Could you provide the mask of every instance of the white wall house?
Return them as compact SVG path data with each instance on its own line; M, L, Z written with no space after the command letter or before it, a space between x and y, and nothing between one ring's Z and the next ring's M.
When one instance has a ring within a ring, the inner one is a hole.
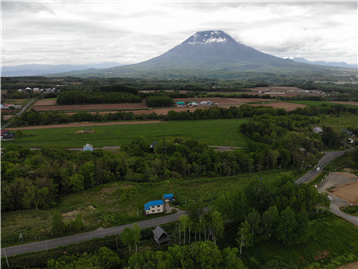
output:
M160 213L164 212L164 201L162 200L157 200L155 201L151 201L147 203L144 206L146 215L147 214L153 214Z

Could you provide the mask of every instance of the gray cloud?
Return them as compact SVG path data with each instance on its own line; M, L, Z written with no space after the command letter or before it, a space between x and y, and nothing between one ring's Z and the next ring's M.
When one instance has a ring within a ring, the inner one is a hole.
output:
M205 3L158 3L144 7L138 4L118 3L112 4L107 2L99 4L70 2L66 1L53 4L31 3L33 2L6 4L3 14L3 64L44 63L54 64L65 63L82 63L112 61L123 63L136 63L155 57L178 45L197 31L210 30L223 30L232 36L235 40L261 51L275 55L283 55L288 58L294 54L315 55L323 60L327 57L336 57L346 61L353 61L357 45L354 39L356 32L352 27L353 23L346 20L357 19L357 3ZM339 32L346 33L338 37Z
M56 14L55 13L51 8L44 4L40 3L36 3L18 2L2 2L2 8L3 12L16 13L21 12L34 13L43 12L47 12L52 14Z

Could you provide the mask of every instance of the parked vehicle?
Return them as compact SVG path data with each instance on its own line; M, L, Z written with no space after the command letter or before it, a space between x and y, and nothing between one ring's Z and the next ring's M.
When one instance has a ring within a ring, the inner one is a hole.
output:
M317 166L316 171L320 171L320 167L318 167Z

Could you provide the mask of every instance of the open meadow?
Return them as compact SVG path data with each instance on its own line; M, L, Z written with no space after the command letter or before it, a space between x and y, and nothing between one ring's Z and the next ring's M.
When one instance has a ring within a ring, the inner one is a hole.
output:
M232 140L232 146L247 146L249 139L244 135L238 132L240 124L248 121L250 119L226 119L224 120L177 121L172 121L165 123L112 125L108 126L95 126L96 122L91 125L94 127L71 127L72 124L62 125L64 128L22 130L23 134L31 136L17 137L12 141L7 141L2 143L2 148L9 144L14 144L25 147L57 147L61 148L80 147L88 143L92 144L95 147L127 145L137 136L143 136L150 141L157 141L165 137L174 137L193 138L211 145L230 146ZM75 132L83 129L93 129L96 133L82 134L75 134ZM16 128L11 130L17 130Z
M344 129L349 129L348 125L349 126L358 127L358 115L350 114L346 114L342 115L338 116L340 117L332 116L327 116L329 115L324 116L321 120L321 121L320 125L324 125L327 127L331 127L336 131L341 132L343 128Z

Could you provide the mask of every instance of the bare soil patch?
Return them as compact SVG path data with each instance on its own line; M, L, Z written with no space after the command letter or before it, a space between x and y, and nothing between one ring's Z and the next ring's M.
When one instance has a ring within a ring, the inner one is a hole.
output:
M333 190L331 191L330 192L342 198L343 199L347 199L349 203L356 204L358 204L358 182L356 181L353 183L337 187Z
M328 175L326 179L320 187L320 189L324 191L333 187L336 187L344 185L351 184L357 181L357 177L356 175L345 172L333 172Z
M90 130L92 129L88 130L83 130L75 131L74 135L75 134L80 134L91 133L95 133L95 130Z
M350 102L336 101L329 101L331 102L327 102L330 103L340 104L349 105L358 106L358 102Z
M4 115L4 120L7 120L13 117L15 115Z
M161 123L165 123L167 122L159 121L137 121L133 122L120 122L100 123L74 123L63 125L55 125L37 126L8 128L6 129L13 130L21 130L40 129L58 128L77 127L93 126L110 125L116 125L135 124L142 124Z
M46 105L44 106L49 105L56 105L57 101L58 100L48 100L44 99L46 100L39 100L33 105L36 106L42 106Z
M283 108L287 110L288 111L292 111L299 107L302 108L306 107L306 105L300 104L291 103L279 102L275 102L277 103L260 104L249 104L252 106L264 106L268 107L270 106L274 108Z

